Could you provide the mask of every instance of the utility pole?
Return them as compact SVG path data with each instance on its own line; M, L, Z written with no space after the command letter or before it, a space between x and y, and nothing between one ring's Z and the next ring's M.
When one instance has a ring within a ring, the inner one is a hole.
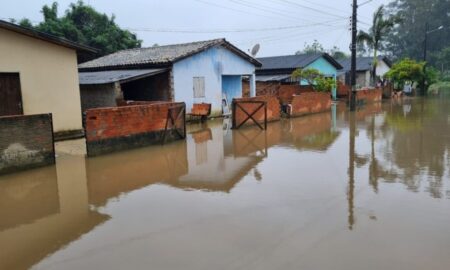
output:
M351 92L350 107L350 111L355 111L356 109L356 48L357 26L357 10L358 6L357 4L357 0L353 0L353 4L352 9L353 7L352 16L352 24L351 28L352 32L351 55Z
M424 48L423 55L423 60L425 64L424 65L423 70L424 74L426 73L427 57L427 41L428 31L429 25L428 27L428 22L426 22L425 27L424 43L423 50ZM427 79L423 78L422 83L422 85L420 93L421 96L425 96L426 94L426 80Z

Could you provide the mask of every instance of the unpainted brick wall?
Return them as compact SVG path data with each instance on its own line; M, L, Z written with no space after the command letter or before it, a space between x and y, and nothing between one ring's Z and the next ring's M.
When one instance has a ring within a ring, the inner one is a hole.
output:
M52 114L40 114L38 115L25 115L0 117L0 174L5 173L52 164L54 164L55 159L53 139L52 118Z
M236 125L237 126L244 121L247 116L236 104L237 103L242 107L250 114L261 104L253 103L239 103L241 101L263 101L267 102L267 121L276 121L280 119L280 105L277 97L271 96L256 96L258 97L245 98L233 99L234 112L233 116L233 120ZM260 108L253 116L257 121L263 123L264 121L264 108ZM251 119L245 123L248 125L254 124Z
M314 92L307 92L293 97L291 105L290 116L298 116L308 114L316 113L325 111L330 110L332 101L331 98L330 93Z
M357 91L356 99L359 101L363 100L366 103L371 103L378 102L382 101L383 91L383 89L379 88L375 88L377 89L362 89Z
M110 108L91 109L86 112L85 129L88 155L93 156L105 153L148 145L162 142L162 134L165 128L168 117L168 112L170 107L181 106L184 111L180 118L177 119L175 126L179 129L184 129L185 125L185 103L159 102L161 103L143 105L125 106ZM175 136L170 136L169 140L175 139Z

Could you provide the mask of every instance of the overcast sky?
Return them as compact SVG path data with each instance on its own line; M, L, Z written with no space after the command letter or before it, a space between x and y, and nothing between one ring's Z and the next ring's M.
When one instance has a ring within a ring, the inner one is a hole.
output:
M261 46L258 56L286 55L302 49L305 43L312 43L316 38L327 50L336 45L347 53L350 41L349 22L352 0L174 0L84 0L98 11L109 15L114 14L119 25L136 33L143 42L143 46L150 46L156 43L161 45L211 39L224 37L243 50L247 51L252 48L258 42ZM17 0L11 1L1 0L0 19L13 18L18 20L25 17L30 19L34 24L42 20L41 8L45 4L51 4L55 0ZM373 0L359 8L359 27L367 29L374 11L379 5L387 3L391 0ZM59 0L59 12L61 16L70 3L76 0ZM359 0L360 4L367 1Z

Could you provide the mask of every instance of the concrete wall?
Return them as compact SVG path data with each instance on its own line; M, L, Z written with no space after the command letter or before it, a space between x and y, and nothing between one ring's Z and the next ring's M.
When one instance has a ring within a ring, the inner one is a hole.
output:
M205 51L180 61L173 65L173 75L174 93L175 101L180 102L185 102L187 111L190 112L193 103L212 103L212 116L216 116L222 114L222 75L253 75L255 71L255 66L237 55L222 47L214 47ZM193 91L193 77L205 77L205 98L194 98Z
M0 117L0 174L52 164L55 162L52 127L52 118L51 114L40 114L42 115L12 116Z
M116 99L120 93L120 86L112 83L111 84L91 85L80 85L81 100L82 112L84 112L89 109L95 108L108 107L113 107L117 105Z
M87 150L89 156L94 156L106 153L134 148L158 143L162 143L163 134L168 117L169 107L178 106L185 108L185 103L175 103L167 102L147 105L126 106L111 108L91 109L86 111L86 122L85 127ZM183 116L177 119L175 124L182 134L185 127L185 121ZM168 140L180 139L174 132L168 134Z
M0 29L0 72L19 72L20 76L24 115L25 114L53 113L54 132L78 130L82 130L82 124L80 94L78 82L77 57L75 50L70 49L40 40L19 34L8 30Z

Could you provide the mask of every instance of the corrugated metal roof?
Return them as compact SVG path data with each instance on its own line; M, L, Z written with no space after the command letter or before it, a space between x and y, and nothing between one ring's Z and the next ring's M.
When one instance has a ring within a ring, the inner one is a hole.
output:
M177 61L198 53L216 45L220 45L228 49L257 66L262 64L252 57L231 44L224 39L213 39L215 40L202 41L180 44L142 48L131 49L119 51L93 60L79 65L79 69L84 71L88 70L103 69L110 69L120 67L152 66L156 67L161 66L167 66Z
M278 81L282 81L290 78L292 76L289 74L283 74L279 75L257 75L256 77L256 81L263 82Z
M116 70L108 71L86 72L79 72L79 84L83 85L104 84L118 82L123 82L135 80L146 77L152 76L163 72L169 70L166 68L161 69L153 69L131 70Z
M281 56L267 57L257 58L257 60L261 62L263 66L259 70L267 70L288 69L292 69L303 68L307 66L315 61L320 58L323 57L334 66L338 69L342 68L332 57L325 53L320 53L318 54L309 54L291 55Z

